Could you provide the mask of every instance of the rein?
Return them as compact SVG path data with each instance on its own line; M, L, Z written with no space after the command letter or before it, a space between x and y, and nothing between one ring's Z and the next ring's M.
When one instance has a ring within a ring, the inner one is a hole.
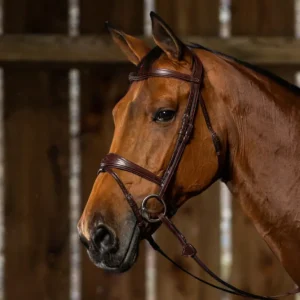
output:
M107 172L113 177L120 187L137 220L137 224L154 250L158 252L180 269L197 280L222 291L241 296L256 299L277 299L300 292L299 288L281 295L271 296L261 296L244 291L224 281L208 268L197 255L197 251L192 244L188 243L186 239L170 219L176 212L176 208L174 204L165 202L165 194L176 171L186 146L190 141L193 131L195 117L199 103L214 146L218 162L218 171L214 179L219 178L222 165L221 158L221 143L217 134L213 129L201 91L203 80L203 65L197 56L191 50L192 60L192 73L189 75L166 69L151 69L151 65L157 57L152 57L150 61L142 60L137 73L130 73L129 78L130 82L137 81L142 81L152 77L158 77L173 78L191 83L191 87L186 108L183 117L176 144L172 156L166 169L162 177L157 176L148 170L134 163L115 153L108 153L101 162L98 173ZM203 270L224 287L217 286L198 277L189 272L179 265L165 254L157 244L149 233L150 223L162 222L175 236L179 241L182 247L182 256L191 257ZM152 194L145 197L140 208L119 177L112 169L117 169L132 173L154 183L160 187L158 194ZM154 217L147 208L147 204L150 199L155 199L163 205L163 212ZM150 67L150 72L148 69L148 64Z

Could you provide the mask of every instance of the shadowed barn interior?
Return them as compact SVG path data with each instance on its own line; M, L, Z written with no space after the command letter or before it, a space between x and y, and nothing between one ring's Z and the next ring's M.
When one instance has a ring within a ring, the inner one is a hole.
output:
M294 0L92 0L1 0L0 5L1 18L0 59L1 140L0 163L1 188L0 193L0 300L31 299L83 300L92 299L123 300L204 299L235 299L194 281L151 250L146 244L142 245L138 262L127 274L108 274L92 265L79 241L76 226L91 189L101 159L107 152L113 135L112 109L128 89L128 73L134 69L111 40L103 23L108 20L130 34L140 36L150 42L149 11L153 10L163 17L184 42L194 42L264 68L295 84L300 67L300 0ZM201 195L196 197L181 208L174 220L197 248L200 256L214 271L238 287L257 294L275 294L291 289L293 283L224 186L217 182ZM204 279L211 280L196 265L180 256L180 248L167 231L162 228L156 233L156 240L173 259Z

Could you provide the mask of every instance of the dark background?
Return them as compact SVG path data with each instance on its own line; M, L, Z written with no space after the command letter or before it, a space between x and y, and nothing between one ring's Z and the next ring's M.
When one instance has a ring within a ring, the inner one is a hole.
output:
M88 197L101 158L106 154L113 132L111 113L113 106L125 92L128 85L127 76L132 67L108 38L103 22L109 20L130 34L143 36L144 32L144 4L142 0L79 0L78 37L71 39L69 20L70 3L66 0L3 0L3 35L0 40L0 62L3 69L3 106L4 194L4 214L3 256L4 262L3 299L11 300L70 299L79 300L106 299L152 299L162 300L201 299L206 300L221 299L220 293L197 283L176 269L168 262L159 257L156 264L146 262L150 252L142 245L139 261L133 269L124 275L107 274L93 266L83 249L76 240L75 223ZM294 81L299 65L300 44L295 40L295 0L232 0L229 9L231 20L225 29L220 22L220 0L155 0L155 9L185 41L199 40L235 56L258 64L271 70L290 81ZM260 294L271 294L285 291L291 288L292 284L280 265L234 202L232 210L232 264L228 264L222 255L221 248L230 253L227 241L221 241L220 221L221 217L219 184L215 184L209 191L198 197L182 208L175 220L197 248L201 257L215 271L222 274L239 287ZM186 266L191 271L208 279L192 262L180 256L180 249L168 233L161 229L157 234L157 241L176 261ZM77 110L79 114L79 130L70 129L71 113ZM231 37L226 40L220 40L220 33ZM72 100L71 88L79 90ZM72 83L70 76L77 78L77 83ZM81 207L75 211L78 199Z

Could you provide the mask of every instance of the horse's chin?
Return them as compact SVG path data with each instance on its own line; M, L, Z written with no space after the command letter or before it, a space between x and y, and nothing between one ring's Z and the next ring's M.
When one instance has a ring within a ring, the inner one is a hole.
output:
M128 271L135 263L138 257L139 248L140 234L140 229L136 226L134 230L131 238L129 241L128 247L124 253L120 253L120 250L115 253L111 253L103 256L103 257L96 251L92 250L88 250L88 253L91 260L97 267L110 272L120 273Z

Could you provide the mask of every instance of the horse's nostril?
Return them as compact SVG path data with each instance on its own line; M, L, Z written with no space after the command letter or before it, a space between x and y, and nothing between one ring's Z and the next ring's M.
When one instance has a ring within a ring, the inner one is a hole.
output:
M93 236L93 240L94 244L98 249L106 252L114 248L116 240L115 236L110 228L102 224L103 225L100 225L96 228Z

